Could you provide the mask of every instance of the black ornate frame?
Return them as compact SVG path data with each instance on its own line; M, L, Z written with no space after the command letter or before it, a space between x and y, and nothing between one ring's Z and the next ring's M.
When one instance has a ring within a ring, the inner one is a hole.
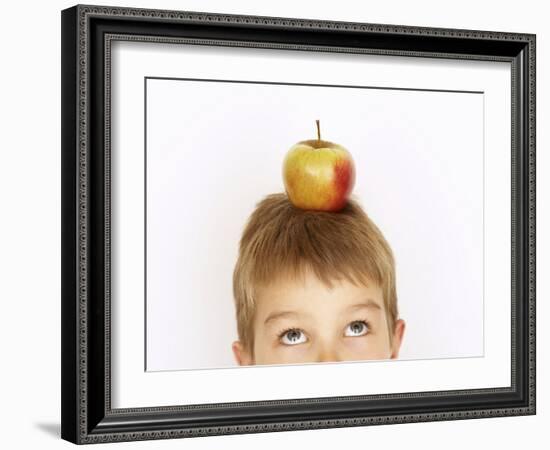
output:
M337 427L535 414L535 34L525 34L252 16L78 5L62 11L62 419L62 438L77 444ZM324 398L128 409L111 409L110 396L110 45L113 40L132 40L306 50L463 59L506 61L512 65L512 193L512 260L512 360L511 387L502 388Z

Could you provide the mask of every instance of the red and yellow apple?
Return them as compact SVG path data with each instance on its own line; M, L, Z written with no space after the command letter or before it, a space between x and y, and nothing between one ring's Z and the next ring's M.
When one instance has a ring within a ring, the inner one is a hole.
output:
M300 141L290 148L284 159L282 171L285 188L287 195L294 206L304 209L327 211L338 211L345 206L355 183L355 166L351 155L345 147L329 141L321 140L319 123L317 119L318 139Z

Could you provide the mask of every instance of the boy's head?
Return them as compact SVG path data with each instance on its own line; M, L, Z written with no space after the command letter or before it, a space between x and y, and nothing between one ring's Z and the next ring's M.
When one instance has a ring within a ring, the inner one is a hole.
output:
M405 325L398 317L394 259L391 249L380 231L352 196L345 207L337 212L305 210L293 206L285 193L269 194L259 203L247 222L240 241L238 258L233 275L233 290L236 309L238 336L232 347L237 362L242 365L257 364L276 364L397 358Z

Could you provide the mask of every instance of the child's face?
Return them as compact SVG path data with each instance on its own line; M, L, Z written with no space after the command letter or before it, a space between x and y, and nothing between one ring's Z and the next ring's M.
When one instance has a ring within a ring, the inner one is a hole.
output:
M312 272L308 271L304 282L288 280L274 283L258 292L255 319L253 324L254 336L254 355L250 354L244 350L239 341L233 342L233 350L238 363L242 365L257 364L282 364L382 359L397 358L405 326L403 320L398 320L393 331L393 343L390 344L387 319L380 287L372 283L367 286L357 286L346 280L334 281L332 290L326 287Z

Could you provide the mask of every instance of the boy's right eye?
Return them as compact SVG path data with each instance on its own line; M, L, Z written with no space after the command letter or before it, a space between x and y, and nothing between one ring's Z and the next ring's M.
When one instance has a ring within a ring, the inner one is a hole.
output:
M295 345L303 343L307 341L305 334L301 330L297 329L289 329L282 332L279 336L281 342L285 345Z

